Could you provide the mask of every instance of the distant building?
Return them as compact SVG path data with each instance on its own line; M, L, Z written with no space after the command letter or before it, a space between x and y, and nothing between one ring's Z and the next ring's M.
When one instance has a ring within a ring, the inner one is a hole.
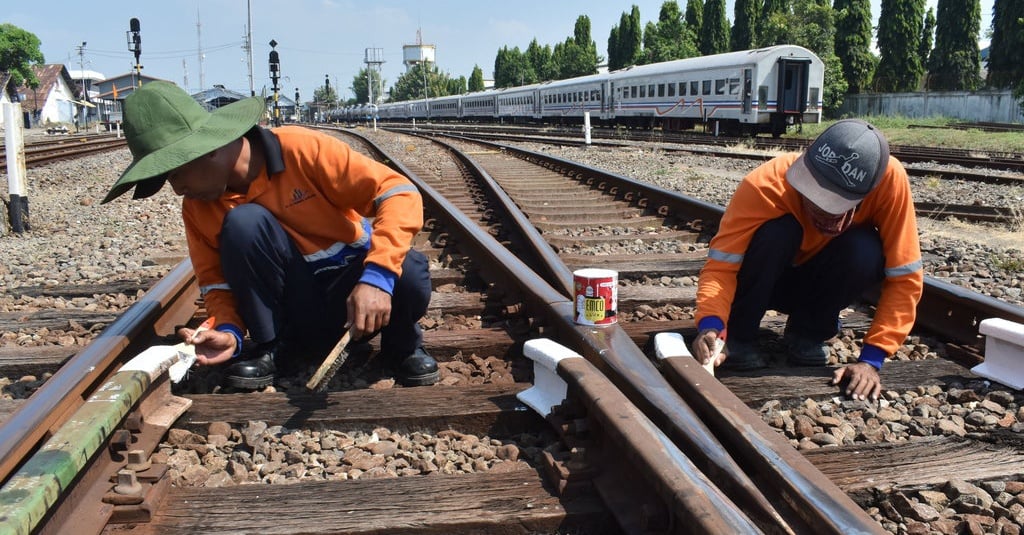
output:
M76 123L76 119L81 120L81 108L91 106L78 98L76 84L63 64L31 65L31 67L39 83L38 87L34 89L23 83L17 90L23 111L28 112L32 126L39 126Z
M122 121L122 106L123 100L142 84L154 81L168 81L145 75L138 75L133 72L123 74L95 82L90 87L90 97L97 108L97 115L100 121L109 125Z
M191 96L205 108L211 111L222 106L248 98L247 95L227 89L223 85L215 84L212 88L194 94Z

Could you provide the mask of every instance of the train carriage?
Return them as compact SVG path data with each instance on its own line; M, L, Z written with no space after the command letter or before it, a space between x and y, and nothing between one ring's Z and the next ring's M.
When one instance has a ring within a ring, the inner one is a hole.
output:
M772 47L636 66L612 72L510 88L491 89L470 94L384 104L381 116L396 120L426 119L431 118L513 122L532 121L581 122L587 112L593 120L606 124L670 130L690 129L701 123L716 133L781 135L791 125L820 122L825 66L813 52L795 45L780 45Z
M492 89L468 94L461 97L462 103L462 118L468 119L494 120L497 116L497 109L496 100L498 91Z
M541 84L532 84L525 86L503 89L496 95L497 115L499 119L515 122L520 122L541 117L538 99L538 89Z
M807 49L792 45L781 45L773 47L714 55L632 67L609 74L612 117L617 123L643 127L659 126L670 130L691 128L699 122L735 134L768 132L777 136L784 132L788 125L810 122L820 122L824 67L820 59Z
M588 111L593 118L608 119L607 90L608 84L607 75L601 74L593 75L549 82L541 85L539 90L540 114L543 118L547 119L580 121Z

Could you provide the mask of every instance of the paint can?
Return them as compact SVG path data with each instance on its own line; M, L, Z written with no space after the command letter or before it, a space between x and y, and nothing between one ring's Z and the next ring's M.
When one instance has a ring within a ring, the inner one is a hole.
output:
M574 319L577 324L592 326L603 326L617 323L617 272L612 270L592 268L578 270L573 273L574 283L575 312Z

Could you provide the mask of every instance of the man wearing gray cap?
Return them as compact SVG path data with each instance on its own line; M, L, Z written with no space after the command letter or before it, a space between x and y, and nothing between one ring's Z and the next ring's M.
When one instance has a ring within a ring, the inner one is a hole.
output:
M897 351L913 326L924 279L913 201L905 168L890 153L884 134L863 120L841 120L824 131L803 154L792 153L776 157L751 172L737 188L710 244L708 258L699 278L696 319L699 334L692 344L696 359L737 370L762 368L767 364L759 350L757 335L763 315L770 309L789 314L784 335L791 365L827 366L830 348L826 342L839 332L839 313L869 289L881 283L881 296L857 363L836 369L832 384L847 381L846 393L857 399L877 398L882 388L878 372L885 359ZM725 354L713 355L717 340L725 338Z

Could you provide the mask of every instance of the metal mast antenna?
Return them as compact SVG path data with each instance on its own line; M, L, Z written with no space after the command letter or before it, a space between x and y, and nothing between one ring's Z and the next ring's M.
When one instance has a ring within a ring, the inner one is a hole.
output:
M200 14L197 7L197 21L196 25L197 29L197 36L198 48L197 52L199 65L199 90L201 91L205 90L204 54L202 47Z
M247 29L245 39L245 46L247 51L248 65L248 73L250 92L250 96L255 96L254 86L253 69L252 42L252 23L251 0L247 0L247 10L248 18Z

